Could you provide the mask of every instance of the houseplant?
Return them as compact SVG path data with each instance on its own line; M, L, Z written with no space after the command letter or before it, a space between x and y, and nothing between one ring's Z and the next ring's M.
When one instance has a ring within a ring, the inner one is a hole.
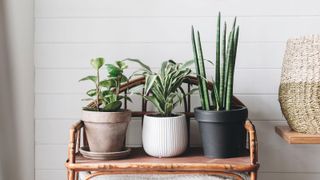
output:
M195 108L195 117L198 122L202 138L204 152L205 156L219 158L237 156L242 153L245 147L245 136L244 123L248 115L248 111L246 107L242 106L232 106L234 72L238 42L239 31L239 27L236 27L236 18L234 21L233 26L229 34L227 43L226 34L227 25L224 22L224 28L221 37L220 31L221 16L219 12L217 26L216 52L215 71L215 81L213 81L211 94L209 94L208 89L209 85L207 79L204 65L205 61L203 55L199 30L196 36L192 27L192 41L196 71L199 83L199 91L201 102L201 107Z
M127 77L123 75L123 71L128 67L123 61L118 61L114 64L106 64L107 74L107 79L101 79L100 71L104 63L104 59L102 58L91 59L91 64L95 71L96 75L91 75L79 80L82 81L92 81L96 87L86 92L90 98L85 100L90 100L94 102L83 108L82 115L82 119L84 122L85 129L90 151L93 152L118 152L123 150L125 137L128 124L131 119L131 111L121 109L122 104L121 99L126 98L130 100L128 97L120 95L119 91L121 83L125 82L127 81Z
M134 74L134 76L141 75L145 76L144 94L137 93L154 105L158 112L153 114L144 115L142 135L143 147L146 153L152 156L159 157L169 157L176 156L184 152L187 147L187 127L185 115L181 114L173 113L173 110L176 105L182 102L184 94L180 89L182 83L186 76L190 75L191 69L187 67L193 62L189 61L183 64L175 62L171 60L163 62L161 66L160 72L156 73L151 71L150 67L137 60L131 59L131 61L137 62L141 65L142 69Z

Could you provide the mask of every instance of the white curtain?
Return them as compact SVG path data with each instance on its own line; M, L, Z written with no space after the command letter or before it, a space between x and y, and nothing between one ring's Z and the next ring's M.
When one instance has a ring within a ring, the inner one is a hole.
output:
M34 178L34 106L34 74L33 51L33 35L34 31L33 12L33 0L0 0L0 161L0 180L33 180Z

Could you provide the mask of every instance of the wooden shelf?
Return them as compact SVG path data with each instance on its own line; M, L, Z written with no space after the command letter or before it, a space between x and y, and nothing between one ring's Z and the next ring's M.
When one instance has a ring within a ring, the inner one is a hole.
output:
M134 171L143 171L143 172L159 170L180 171L189 171L187 170L196 171L249 171L257 169L258 165L255 165L250 162L249 152L244 153L244 155L239 157L220 159L208 158L204 157L201 148L190 148L188 152L187 152L181 156L168 158L158 158L152 157L147 155L142 148L132 148L132 151L129 157L125 159L113 160L94 160L83 157L80 153L76 153L75 164L72 166L76 166L80 169L91 170L103 170L107 169L111 171L123 171L127 172Z
M320 144L320 135L312 135L300 133L294 131L288 126L276 126L275 129L276 133L282 138L290 144Z

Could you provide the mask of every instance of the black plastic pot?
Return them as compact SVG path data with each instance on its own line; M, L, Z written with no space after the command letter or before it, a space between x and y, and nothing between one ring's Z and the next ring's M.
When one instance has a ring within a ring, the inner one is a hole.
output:
M244 127L244 124L248 116L248 111L246 107L240 106L235 106L232 110L228 111L210 111L202 110L202 107L195 108L195 118L199 123L199 127L202 139L204 155L211 158L223 158L241 156L245 152L246 140L246 135Z

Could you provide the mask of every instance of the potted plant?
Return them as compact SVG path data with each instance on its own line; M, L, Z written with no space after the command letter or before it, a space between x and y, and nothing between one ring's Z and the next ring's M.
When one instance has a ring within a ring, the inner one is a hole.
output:
M205 60L203 56L199 30L197 33L197 39L192 27L192 40L194 56L196 71L199 83L199 92L201 100L201 107L195 108L195 117L199 124L203 144L204 156L211 157L220 158L237 156L244 152L245 146L245 136L244 123L248 115L248 111L246 107L242 106L232 106L233 88L234 73L239 33L239 26L236 28L236 18L234 21L233 26L229 34L227 43L226 34L227 25L224 22L224 27L221 38L220 31L221 14L219 13L218 17L217 28L216 50L215 73L215 82L213 82L211 95L208 91L208 85L204 64ZM219 42L222 37L222 43Z
M190 61L183 64L175 62L171 60L163 62L161 66L160 72L156 73L151 71L150 67L144 64L140 61L131 59L131 60L139 63L142 67L142 69L133 75L142 75L145 77L144 94L136 93L142 96L148 101L150 101L158 111L157 113L144 115L142 135L143 149L144 147L145 152L151 156L158 157L173 157L181 154L187 149L187 127L185 115L178 113L173 113L173 110L176 105L182 102L184 94L180 89L184 79L191 73L191 69L187 67L194 61Z
M93 82L96 88L88 90L86 94L92 98L86 99L94 102L83 108L82 117L89 146L90 152L118 152L124 150L126 132L128 124L131 119L131 111L127 110L121 109L122 104L121 99L126 98L130 100L129 97L123 96L119 94L121 83L125 82L129 79L122 73L128 66L122 61L118 61L114 64L106 64L107 74L107 79L101 79L100 70L104 64L104 59L102 58L91 59L91 64L95 71L96 75L91 75L79 80L83 82L88 80Z

